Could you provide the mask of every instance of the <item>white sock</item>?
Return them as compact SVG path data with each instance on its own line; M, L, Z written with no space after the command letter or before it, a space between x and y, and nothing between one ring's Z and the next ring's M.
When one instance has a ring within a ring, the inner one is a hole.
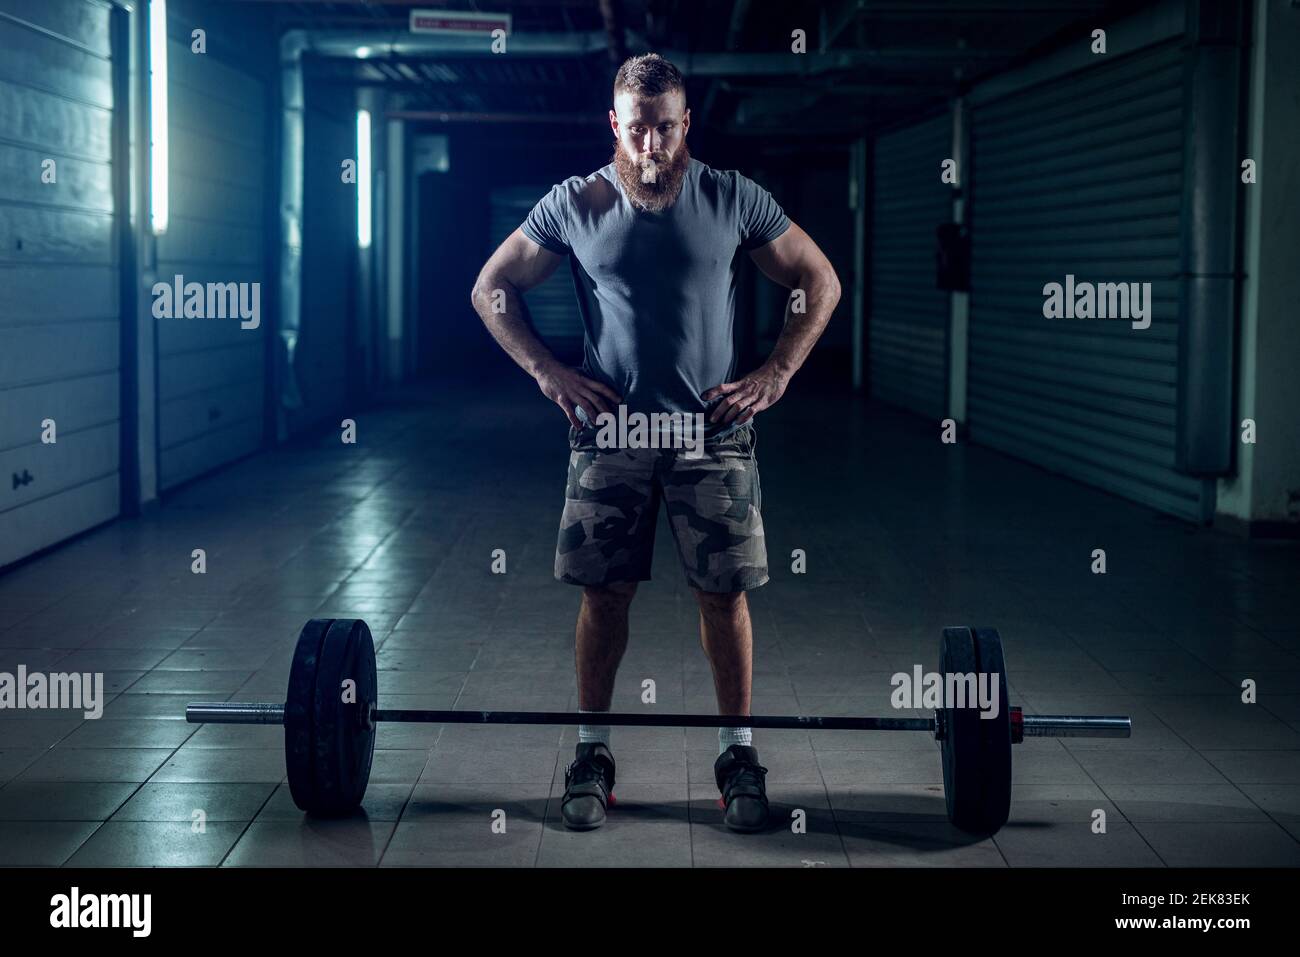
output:
M579 737L579 743L601 743L609 747L611 729L609 725L594 725L580 724L578 729ZM579 714L593 714L598 712L579 709Z
M752 729L748 727L739 727L735 728L719 727L719 755L725 753L731 745L736 744L752 746Z

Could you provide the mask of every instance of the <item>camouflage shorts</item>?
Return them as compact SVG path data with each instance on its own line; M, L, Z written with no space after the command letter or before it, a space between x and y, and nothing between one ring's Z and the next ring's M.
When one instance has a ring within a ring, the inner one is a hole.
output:
M761 487L754 453L756 438L752 425L746 425L716 441L707 442L702 457L674 449L602 449L570 432L571 449L564 510L561 521L555 561L555 578L572 584L595 585L649 580L660 499L665 502L669 521L689 585L707 592L736 592L763 586L769 578L761 512Z

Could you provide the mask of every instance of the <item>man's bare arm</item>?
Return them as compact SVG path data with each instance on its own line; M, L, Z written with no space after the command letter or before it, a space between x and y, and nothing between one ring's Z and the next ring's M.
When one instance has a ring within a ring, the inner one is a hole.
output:
M783 327L771 354L762 366L736 382L722 384L705 392L702 397L708 401L720 395L726 396L709 417L712 422L748 422L755 414L773 405L783 394L790 379L803 364L828 323L841 294L840 283L832 265L815 243L798 225L792 222L788 230L775 240L750 253L751 258L763 273L778 284L803 293L801 303L794 295L788 298Z
M471 303L489 331L510 357L534 378L548 364L556 361L553 355L534 333L528 321L522 294L548 279L563 260L563 256L546 250L529 239L517 228L498 248L481 269L471 293Z
M573 412L574 405L581 405L591 416L610 411L609 401L618 402L622 399L605 385L585 377L561 363L536 335L529 324L522 294L546 280L559 265L564 257L538 246L517 228L491 256L480 272L471 293L471 303L493 337L518 365L534 378L542 392L559 406L574 427L583 425Z
M768 361L788 378L800 368L827 325L841 294L840 283L832 265L812 239L797 224L791 223L790 228L776 240L752 252L751 258L762 272L779 285L804 292L803 312L795 312L795 297L789 297L782 330Z

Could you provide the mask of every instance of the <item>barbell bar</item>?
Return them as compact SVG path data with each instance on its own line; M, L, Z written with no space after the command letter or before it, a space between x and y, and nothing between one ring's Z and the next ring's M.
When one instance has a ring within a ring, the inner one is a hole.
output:
M995 833L1008 819L1011 791L1011 745L1030 737L1130 737L1132 721L1126 716L1032 715L1008 704L1002 641L994 629L955 627L943 630L939 672L998 681L997 713L949 702L937 709L933 718L834 716L669 714L380 709L377 704L377 676L372 635L364 621L356 619L313 619L304 626L296 644L286 702L197 702L187 705L185 719L191 723L280 725L284 726L287 775L295 805L313 815L337 815L353 812L363 800L373 758L376 728L379 722L413 722L447 724L572 725L597 722L609 726L664 727L742 727L797 730L922 731L933 734L941 749L947 815L955 826L974 833Z
M743 727L798 730L908 731L936 732L936 719L838 716L803 716L773 715L729 716L685 713L651 714L608 712L594 717L589 713L518 711L389 710L375 708L368 720L381 722L452 724L573 725L596 723L609 726L655 727ZM1024 737L1130 737L1131 719L1121 716L1020 715ZM271 725L283 724L285 705L265 702L199 702L186 705L186 720L190 723L209 723Z

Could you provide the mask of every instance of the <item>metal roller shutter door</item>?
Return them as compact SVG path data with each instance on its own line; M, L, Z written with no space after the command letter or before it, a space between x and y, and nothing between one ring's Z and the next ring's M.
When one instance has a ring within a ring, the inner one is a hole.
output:
M570 269L561 266L546 281L527 292L525 301L537 333L554 353L570 359L582 356L583 330ZM521 187L493 190L490 199L491 214L490 235L493 251L521 224L538 201L547 194L549 187Z
M266 146L266 86L263 80L220 59L216 44L204 56L190 53L190 24L169 10L168 68L169 72L170 224L157 241L159 281L169 282L179 273L187 283L260 283L261 324L245 330L237 318L158 319L159 486L166 490L259 449L263 442L266 320L276 291L265 272L263 207Z
M120 505L119 375L121 340L118 265L112 171L114 94L111 70L110 6L79 0L0 0L0 169L0 482L0 567L117 516ZM42 420L54 419L57 442L41 443ZM42 182L46 161L53 161L54 182Z
M869 379L872 396L923 415L939 418L947 412L947 355L950 295L935 287L935 258L936 226L951 219L952 188L939 180L941 160L951 154L951 118L945 116L878 137L874 147L874 187L871 234L871 292L868 334Z
M976 107L972 127L972 287L970 311L968 421L971 439L1173 515L1203 521L1212 505L1212 483L1175 471L1181 202L1183 155L1183 62L1177 43L1168 43ZM1151 327L1137 331L1124 319L1044 319L1043 284L1064 281L1068 273L1078 282L1151 282Z

